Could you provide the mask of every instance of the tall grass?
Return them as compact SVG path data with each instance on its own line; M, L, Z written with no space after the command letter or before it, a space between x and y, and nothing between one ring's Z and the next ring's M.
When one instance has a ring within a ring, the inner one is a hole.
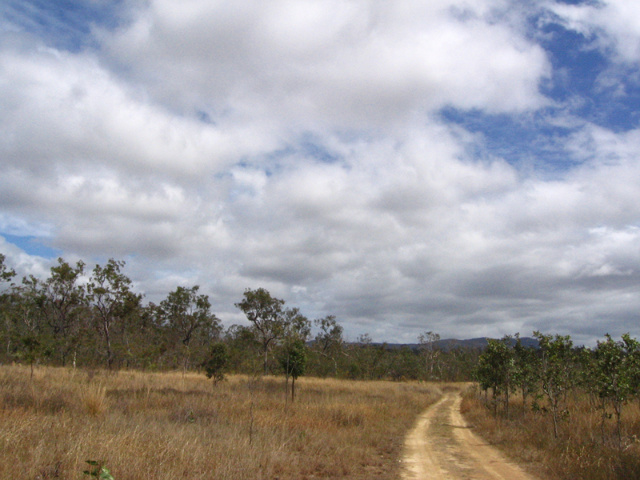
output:
M493 417L491 408L486 406L475 390L469 390L463 399L462 410L466 418L485 439L501 448L511 456L527 464L540 477L555 480L629 480L640 479L640 408L637 402L626 406L623 415L624 440L622 449L618 448L615 421L606 417L603 429L601 412L597 410L595 400L580 392L568 398L567 412L559 427L559 438L554 438L551 416L543 411L535 413L530 408L524 409L521 398L511 399L509 420L503 416Z
M294 479L317 478L384 479L397 478L403 439L419 412L439 397L440 393L434 386L418 383L358 382L301 378L296 403L285 402L284 379L267 377L262 379L234 376L214 387L211 381L199 374L122 372L113 374L93 373L56 368L38 368L30 381L28 367L0 366L0 479L81 479L88 459L99 461L107 466L116 480L191 479Z

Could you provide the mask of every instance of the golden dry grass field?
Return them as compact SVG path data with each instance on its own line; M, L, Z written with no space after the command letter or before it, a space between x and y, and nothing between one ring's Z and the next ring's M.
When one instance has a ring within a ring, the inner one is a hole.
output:
M242 479L317 479L321 478L390 479L399 477L403 440L418 414L442 395L437 386L424 383L343 381L327 379L300 378L297 383L295 404L286 400L283 377L255 378L232 376L216 386L201 373L149 373L126 371L111 373L44 367L37 368L31 380L28 366L0 366L0 478L17 480L84 479L87 459L103 462L116 480Z

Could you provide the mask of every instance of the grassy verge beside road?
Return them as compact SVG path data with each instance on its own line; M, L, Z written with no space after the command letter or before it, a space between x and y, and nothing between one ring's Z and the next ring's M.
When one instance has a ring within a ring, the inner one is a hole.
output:
M540 478L552 480L629 480L640 479L640 406L635 402L625 407L623 422L623 446L619 448L616 441L615 423L610 416L603 418L597 407L598 399L585 393L577 392L568 396L566 412L570 412L562 418L559 427L559 436L555 439L550 413L543 410L532 412L529 404L524 410L521 397L513 397L510 401L509 419L503 415L493 416L490 395L487 402L472 389L465 394L461 409L468 422L474 426L474 431L515 459L525 465Z
M423 383L383 382L359 382L300 378L296 402L292 404L286 397L283 378L256 378L233 376L216 386L202 374L122 372L110 373L43 367L36 369L32 380L28 367L4 366L0 368L0 478L23 479L85 479L86 460L95 460L106 466L116 480L189 479L293 479L316 478L387 479L398 478L404 436L419 413L441 396L438 387Z

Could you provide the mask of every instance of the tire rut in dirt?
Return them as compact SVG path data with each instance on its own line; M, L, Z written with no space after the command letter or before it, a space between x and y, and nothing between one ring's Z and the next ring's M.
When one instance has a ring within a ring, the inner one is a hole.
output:
M436 452L439 464L443 471L449 473L449 478L463 480L475 478L474 473L478 474L475 468L473 459L465 453L464 449L454 435L454 428L465 428L467 427L452 424L451 411L457 395L449 393L446 397L444 402L437 406L434 417L427 431L427 437L432 449Z

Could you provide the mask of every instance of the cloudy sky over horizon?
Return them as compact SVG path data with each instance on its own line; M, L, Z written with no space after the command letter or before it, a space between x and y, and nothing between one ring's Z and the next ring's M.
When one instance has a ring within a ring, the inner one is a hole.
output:
M0 5L0 251L21 274L45 275L57 256L93 265L113 257L128 262L125 271L148 300L158 301L177 286L200 285L226 326L244 321L235 306L245 288L263 287L312 318L335 314L350 339L367 332L376 341L412 342L427 329L457 339L541 331L571 335L578 342L592 343L606 333L640 335L640 3L632 0L572 1L474 0L235 0L149 0L7 0Z

